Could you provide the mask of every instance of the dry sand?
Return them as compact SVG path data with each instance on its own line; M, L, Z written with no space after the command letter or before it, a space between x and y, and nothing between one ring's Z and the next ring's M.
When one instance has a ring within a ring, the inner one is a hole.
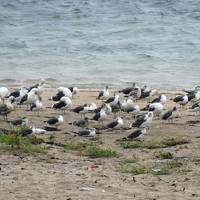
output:
M179 118L175 119L175 124L161 123L159 119L154 119L153 123L151 128L146 136L145 140L152 140L166 136L171 137L179 137L189 139L189 144L170 147L163 149L148 149L144 148L128 149L123 149L120 144L115 141L127 135L131 131L126 129L117 131L101 130L97 136L97 141L103 148L111 148L121 155L117 158L92 158L85 156L81 156L77 151L66 151L63 147L52 146L48 150L48 154L38 154L34 155L16 152L7 152L4 150L0 150L0 200L22 199L26 200L31 199L37 200L42 199L76 200L81 199L87 200L108 199L122 200L129 199L146 199L171 200L196 199L200 199L200 123L191 124L187 121L192 121L199 120L200 118L187 110L182 108L179 112ZM125 159L136 159L144 165L155 164L161 161L155 156L161 151L171 151L175 156L176 160L181 161L183 165L178 169L172 169L168 175L141 174L137 175L129 173L122 173L119 169ZM55 135L55 141L64 144L68 141L89 141L89 138L74 137L73 127L67 124L80 117L76 114L68 112L64 115L65 123L60 128L61 132L49 133ZM49 115L53 116L61 113L48 108L42 112L40 117L35 116L32 112L26 112L24 107L18 109L9 115L9 119L13 119L19 116L27 116L37 128L45 126L43 122ZM73 101L73 107L88 102L95 102L100 104L100 101L96 101L97 92L93 91L80 91ZM52 102L47 100L56 91L52 89L44 92L43 97L45 107L51 106ZM124 114L126 126L133 121L132 117ZM169 100L165 106L166 111L174 105ZM1 127L9 127L1 118L0 123ZM176 94L167 93L168 100ZM139 101L138 105L145 105L147 101ZM38 136L47 141L48 135ZM99 126L96 122L89 126ZM113 116L109 116L109 122Z

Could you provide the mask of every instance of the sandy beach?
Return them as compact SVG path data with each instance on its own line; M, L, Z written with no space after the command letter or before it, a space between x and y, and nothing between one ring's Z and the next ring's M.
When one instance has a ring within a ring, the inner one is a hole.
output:
M50 132L44 135L38 135L37 138L41 138L44 142L40 144L46 148L46 153L27 153L16 150L7 150L1 142L0 145L0 199L18 199L23 200L32 199L36 200L40 199L79 200L86 200L103 199L110 200L114 199L119 200L131 199L142 200L167 200L200 199L200 117L189 111L189 104L184 108L178 108L178 115L173 124L154 118L151 128L147 132L144 142L140 146L136 143L131 147L130 143L125 143L120 140L132 131L127 129L130 123L134 120L132 116L122 112L125 123L124 129L112 131L103 129L95 122L90 122L90 127L94 127L98 128L98 135L93 139L76 136L73 132L78 130L76 128L68 124L81 117L77 114L68 111L64 116L65 122L58 128L62 131ZM26 107L22 106L14 111L8 116L9 120L26 115L34 126L40 128L44 127L44 122L48 116L54 116L62 113L48 108L41 112L40 117L37 117L34 113L25 111ZM69 147L69 144L77 144L78 142L87 145L93 144L99 148L113 150L114 154L108 158L95 158L83 149ZM97 91L83 91L78 92L73 101L73 107L89 102L90 103L94 102L100 105L102 101L96 100ZM53 102L47 99L57 91L54 89L46 89L42 96L45 107L50 107ZM165 106L165 110L171 109L175 104L170 100L180 92L165 92L168 100ZM0 118L0 128L4 128L9 129L11 126ZM136 103L142 107L146 105L147 101L143 100ZM164 152L170 152L171 158L165 159ZM105 123L112 121L114 115L110 115L108 120ZM162 142L165 141L177 141L177 144ZM52 144L47 144L50 140L54 140ZM90 118L93 114L87 114Z

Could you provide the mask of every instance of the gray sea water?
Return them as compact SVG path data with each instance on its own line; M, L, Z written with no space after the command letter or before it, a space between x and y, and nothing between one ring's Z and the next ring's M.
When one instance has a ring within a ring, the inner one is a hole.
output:
M167 88L193 87L192 86L200 83L200 0L0 0L0 80L21 81L34 79L45 78L53 83L57 81L68 84L83 84L91 86L109 83L117 86L121 86L134 81L141 83L147 83L158 87Z

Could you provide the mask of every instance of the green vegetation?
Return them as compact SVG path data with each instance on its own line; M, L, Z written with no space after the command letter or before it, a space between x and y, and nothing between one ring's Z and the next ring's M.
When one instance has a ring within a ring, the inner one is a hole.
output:
M121 142L122 147L125 149L143 148L152 149L160 148L164 148L173 146L185 144L189 143L189 141L185 139L181 138L163 138L159 140L140 141L125 141Z
M46 153L47 151L48 150L44 147L37 145L39 144L43 141L35 136L31 137L22 137L12 133L13 134L0 134L0 142L1 150L16 150L21 151L27 153Z
M173 153L169 152L159 152L158 158L163 159L173 159L174 157Z
M66 150L79 151L80 155L88 156L94 158L105 157L103 158L117 157L118 155L119 154L115 151L110 149L104 149L97 146L96 146L95 142L76 142L70 141L72 142L67 142L64 147Z
M103 157L105 158L118 157L118 153L116 151L109 149L103 149L99 147L94 146L90 146L92 147L87 148L85 152L85 155L93 158L99 158Z
M142 174L147 174L162 175L166 175L170 173L170 172L174 170L178 171L183 164L180 161L176 160L172 160L164 162L156 163L156 165L149 167L142 165L138 163L126 163L121 166L119 170L120 172L125 173L130 173L135 175Z

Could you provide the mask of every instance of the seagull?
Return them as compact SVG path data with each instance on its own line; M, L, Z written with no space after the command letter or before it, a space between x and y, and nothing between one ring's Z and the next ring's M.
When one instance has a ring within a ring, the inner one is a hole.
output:
M46 130L38 128L25 128L27 129L22 129L19 133L19 135L24 136L28 136L34 134L42 134L46 133Z
M176 103L179 103L181 107L182 106L183 106L187 104L188 102L188 96L186 95L179 95L181 96L177 96L172 100Z
M72 95L72 97L78 93L78 87L69 87L68 89L71 91Z
M94 103L90 103L92 104L87 105L85 109L88 113L93 112L97 109L97 105Z
M141 110L144 111L148 111L146 110L151 111L156 115L159 116L162 112L164 108L162 104L163 103L152 103L146 106L146 107Z
M133 99L132 101L133 97L131 96L129 96L127 100L124 100L121 104L121 110L125 112L130 108L134 106Z
M98 121L100 123L101 121L103 125L103 121L107 118L107 115L103 107L100 111L101 112L96 113L91 120Z
M8 120L7 117L7 115L13 111L14 110L14 106L12 105L13 97L9 97L4 103L0 105L0 115L2 115L4 119L4 120Z
M0 98L4 101L6 97L8 97L10 93L11 92L7 89L9 88L4 87L0 87Z
M57 110L63 110L65 114L65 110L70 109L72 105L72 102L70 98L65 96L61 98L60 101L54 104L53 105L52 107Z
M157 90L155 89L151 90L145 85L142 90L141 92L142 92L140 99L143 99L149 97L150 99L150 97L155 95L156 93L157 95Z
M132 96L134 100L135 101L141 98L142 92L140 87L138 86L136 86L133 91L130 92L129 96Z
M43 122L50 124L48 125L52 126L56 126L56 127L60 125L64 122L64 119L62 115L61 115L57 117L52 117L48 120Z
M106 128L111 129L119 129L123 127L124 123L122 118L120 117L115 118L117 119L113 119L115 120L110 123L106 125Z
M136 86L136 82L135 84L134 82L132 87L128 87L123 89L118 92L121 93L122 93L126 95L130 94L134 89Z
M21 99L19 103L19 105L23 105L21 104L27 105L27 107L32 104L34 104L39 97L38 94L38 90L37 88L33 88L30 92L24 95Z
M72 96L72 93L70 89L65 87L60 87L56 90L58 90L58 92L63 92L64 96L69 97L71 100Z
M28 92L32 91L33 89L37 89L38 94L41 95L43 92L43 88L45 84L45 82L43 79L42 81L36 84L31 86L28 88L27 87Z
M22 87L21 89L17 90L14 91L9 94L8 98L11 97L13 97L15 102L18 103L20 102L24 95L25 96L27 94L28 90L26 88Z
M188 94L190 94L194 93L198 90L200 89L200 86L197 86L193 89L195 90L182 90Z
M167 99L167 97L163 94L161 95L150 102L151 103L160 103L164 105L166 103Z
M88 108L88 105L87 104L83 104L85 105L78 106L70 110L71 111L82 115L81 116L81 118L83 114L84 116L88 111L89 110L85 108Z
M58 101L63 97L66 95L62 92L64 91L58 91L56 95L49 98L51 99L48 100Z
M111 97L105 101L106 104L110 104L110 106L114 106L118 104L119 100L119 95L114 94L114 95L115 96Z
M175 118L177 110L176 106L174 106L173 109L170 110L163 114L165 115L162 116L162 120L168 120L169 123L171 121L173 124L173 119Z
M134 105L134 106L127 109L126 112L132 114L134 117L140 113L140 109L139 105Z
M37 112L37 116L39 116L39 111L43 110L43 106L41 97L39 97L36 101L36 102L31 105L30 111L32 111Z
M130 127L130 128L135 127L140 128L144 128L149 127L152 122L153 116L153 112L148 112L147 114L143 115L136 119L136 121L131 124Z
M83 118L85 119L81 119L77 121L72 122L74 123L69 123L69 125L74 125L79 127L83 127L81 128L86 127L89 125L89 118L87 117Z
M191 107L192 111L198 113L198 111L200 115L200 102L199 102L197 103L196 103Z
M162 112L164 108L162 103L153 103L149 105L149 111L151 111L157 116L159 116Z
M99 99L103 100L108 98L109 96L108 86L106 86L103 90L99 92L97 99Z
M142 128L138 129L133 132L126 137L121 140L141 140L144 136L146 133L146 128Z
M117 104L111 105L112 112L114 113L114 117L116 118L116 114L121 111L121 104L119 100Z
M21 118L19 118L8 122L15 126L27 126L29 122L29 120L25 117Z
M102 105L96 108L96 109L92 112L97 113L101 111L101 109L104 109L107 115L111 114L112 113L112 109L110 105L105 103L102 104Z
M96 129L94 128L83 128L85 129L78 131L80 132L74 132L74 133L79 135L80 136L90 137L94 137L96 134Z
M198 90L195 91L195 92L187 94L188 98L188 101L193 102L197 102L200 98L200 91Z

